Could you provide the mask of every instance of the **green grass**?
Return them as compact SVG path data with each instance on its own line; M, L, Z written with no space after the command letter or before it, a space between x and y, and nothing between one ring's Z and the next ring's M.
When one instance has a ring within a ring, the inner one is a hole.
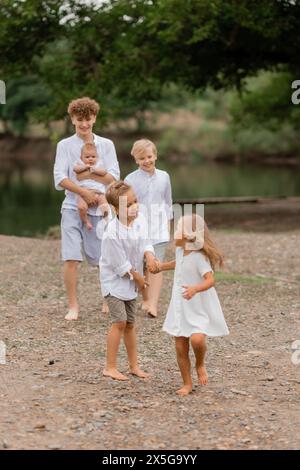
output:
M215 273L215 277L217 281L234 282L250 284L257 284L259 285L269 283L274 281L274 279L269 277L265 277L244 275L239 274L220 272Z

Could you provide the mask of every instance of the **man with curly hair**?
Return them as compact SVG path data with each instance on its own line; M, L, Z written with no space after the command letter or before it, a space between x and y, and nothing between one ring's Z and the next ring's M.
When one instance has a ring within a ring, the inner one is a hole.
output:
M75 128L75 134L60 141L57 145L54 173L55 189L60 190L65 190L65 198L62 204L61 213L61 250L64 263L64 280L68 301L69 310L64 319L69 320L77 320L79 311L79 305L77 295L78 264L83 261L83 252L90 265L98 267L101 250L101 242L96 233L96 227L101 218L97 213L98 201L97 193L92 190L80 185L79 181L85 179L91 179L106 186L120 178L120 171L114 145L111 140L94 134L93 129L100 107L96 101L87 97L83 97L69 102L68 113ZM80 158L82 146L89 142L94 143L103 163L104 168L101 176L88 170L75 174L74 169L75 162ZM78 212L77 201L78 195L88 204L88 214L92 227L89 231L82 221ZM107 306L104 304L103 311L107 311Z

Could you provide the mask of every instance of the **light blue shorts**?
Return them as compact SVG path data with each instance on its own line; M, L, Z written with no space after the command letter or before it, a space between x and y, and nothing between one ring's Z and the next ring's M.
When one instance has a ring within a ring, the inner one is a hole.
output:
M63 261L68 261L72 260L79 261L83 261L83 252L87 260L90 265L98 266L101 252L101 240L97 238L96 231L96 227L102 216L94 216L88 215L89 219L93 226L92 230L88 230L80 218L78 210L68 209L62 209L61 228L61 253Z
M155 253L155 257L159 259L162 263L164 261L166 249L168 244L168 242L161 242L163 243L159 243L155 245L153 245L153 246Z

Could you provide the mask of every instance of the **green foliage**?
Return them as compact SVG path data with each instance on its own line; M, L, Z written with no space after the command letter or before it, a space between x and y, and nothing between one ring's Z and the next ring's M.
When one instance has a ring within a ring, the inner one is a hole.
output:
M39 99L34 117L45 122L63 117L68 101L77 96L89 95L101 102L100 124L120 118L135 117L140 129L145 125L145 111L155 109L157 103L168 106L166 96L173 100L172 85L177 83L182 93L177 102L194 90L236 88L241 89L245 86L247 77L255 75L261 70L287 70L273 86L277 97L277 104L273 92L246 98L244 107L234 111L238 118L239 112L248 119L257 103L262 121L271 107L273 117L280 121L288 113L296 124L299 120L298 112L289 109L286 100L290 101L287 87L281 87L285 76L296 77L299 71L300 42L299 38L300 0L242 0L238 2L234 0L112 0L101 3L53 0L28 0L18 1L2 0L0 6L1 27L0 32L0 77L7 83L24 74L39 77L39 83L49 91L51 97L42 107ZM215 116L216 105L212 107L208 99L206 113ZM19 130L25 125L17 124Z
M259 128L262 126L272 131L276 131L286 124L296 129L300 129L300 107L292 104L291 99L291 85L293 78L290 72L269 73L262 74L255 78L249 79L242 94L234 96L230 108L233 126L238 129L243 128Z
M25 76L10 80L7 85L6 91L7 95L7 101L6 105L0 107L0 118L7 123L14 132L19 135L23 135L25 133L28 126L31 113L36 112L41 106L45 106L49 103L50 93L48 89L39 82L37 78L32 76Z

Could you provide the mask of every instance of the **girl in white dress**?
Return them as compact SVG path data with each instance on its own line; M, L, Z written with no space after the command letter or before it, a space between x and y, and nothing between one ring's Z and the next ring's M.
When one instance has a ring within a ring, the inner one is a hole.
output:
M177 392L180 395L188 395L192 390L191 366L189 356L190 342L196 358L196 368L199 384L206 385L208 381L208 377L204 361L206 350L206 336L223 336L229 333L215 287L214 270L217 265L223 267L223 255L211 239L206 223L199 215L193 214L181 218L178 223L174 238L176 243L176 260L164 263L159 263L158 268L159 272L175 268L172 296L165 321L163 326L163 330L175 337L177 360L180 369L184 384Z

